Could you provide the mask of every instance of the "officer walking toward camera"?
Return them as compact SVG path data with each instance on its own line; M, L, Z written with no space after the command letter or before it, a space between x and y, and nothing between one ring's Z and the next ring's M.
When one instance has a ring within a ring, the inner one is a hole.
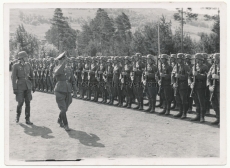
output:
M18 59L20 62L15 64L13 67L12 74L11 76L14 93L16 96L16 100L18 103L17 107L16 124L17 122L18 124L21 113L22 107L25 101L26 108L25 106L25 114L26 124L30 125L34 124L30 121L30 102L32 99L31 89L34 93L35 91L35 85L33 77L33 72L31 67L29 63L28 62L28 56L26 52L24 51L22 51L18 53Z
M58 106L61 111L59 115L58 122L62 128L63 126L66 131L70 131L66 114L67 111L69 106L72 102L72 97L71 92L73 91L71 90L76 91L76 86L75 79L72 72L71 68L68 65L68 58L66 57L66 53L64 52L57 57L56 60L59 60L59 65L54 68L54 78L55 78L57 82L54 89L55 94L56 98L56 103L57 101Z

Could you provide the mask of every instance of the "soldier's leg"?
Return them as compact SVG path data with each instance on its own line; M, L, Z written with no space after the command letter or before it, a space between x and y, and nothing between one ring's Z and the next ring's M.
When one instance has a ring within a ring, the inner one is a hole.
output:
M32 95L31 90L26 90L25 93L25 114L26 124L32 125L34 123L30 122L30 102L32 99Z
M165 92L165 88L162 88L161 93L160 91L160 96L163 102L165 102L163 108L164 109L160 112L158 113L161 114L165 114L167 109L166 99L166 95L167 96Z
M198 90L194 90L193 98L196 105L196 117L190 120L193 121L199 121L200 119L201 108L198 96L197 91Z
M210 94L209 87L206 87L205 92L205 110L206 112L204 113L209 114L210 114Z
M206 108L205 104L206 106L205 102L206 104L205 93L205 89L199 89L199 91L197 93L201 109L200 118L200 122L204 122L204 117L206 112Z
M173 98L172 99L173 95L171 94L173 90L171 86L167 86L166 90L165 94L166 92L165 98L166 96L167 109L167 113L166 111L165 115L169 115L170 113L172 100Z
M16 119L17 124L19 122L20 114L21 116L22 107L24 103L25 91L23 90L18 90L17 94L16 95L16 101L18 102L17 107L16 114L17 112Z
M218 93L214 93L214 95L212 101L211 100L212 106L216 114L216 120L211 124L219 124L220 120L220 116L219 101L219 95L218 97L219 94Z
M183 90L179 90L178 88L178 91L177 91L175 99L177 103L177 105L179 108L179 113L173 116L176 117L181 117L183 113L183 109L182 98Z
M69 125L68 124L68 123L66 115L67 107L66 100L68 97L67 95L69 94L65 93L55 92L56 100L56 101L61 112L60 111L61 115L60 114L61 118L61 119L64 125L64 127Z
M183 115L180 117L183 119L187 117L188 105L188 95L187 97L188 93L188 91L189 90L185 89L182 91L181 98L183 106Z

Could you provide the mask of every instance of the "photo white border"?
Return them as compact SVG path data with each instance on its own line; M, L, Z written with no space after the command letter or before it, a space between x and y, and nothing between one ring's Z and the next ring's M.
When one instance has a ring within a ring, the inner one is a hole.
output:
M170 3L162 2L158 3L154 2L145 3L141 2L115 3L83 3L71 5L73 3L38 3L4 4L4 24L4 61L2 61L4 68L4 72L1 74L4 74L4 88L3 86L5 92L4 96L4 112L5 116L4 120L5 132L5 149L5 164L8 165L75 165L222 165L226 163L227 159L227 143L226 139L227 135L226 123L227 115L227 103L228 101L226 89L227 83L227 41L226 36L227 38L227 6L224 2L219 6L220 10L220 19L221 27L220 25L221 49L221 93L220 104L222 113L221 114L220 137L220 159L212 158L196 158L192 159L182 158L181 159L177 158L158 158L150 159L144 158L122 159L116 159L112 160L106 159L84 159L79 162L36 162L14 161L9 160L9 93L9 87L11 87L11 84L9 84L9 42L9 8L55 8L59 7L64 8L118 8L161 8L162 4L165 8L166 5L170 5L170 7L192 7L199 3L199 5L208 3L207 7L208 6L218 7L216 3L201 2L197 1L198 2L185 2L187 3L175 2ZM223 56L225 57L223 60Z

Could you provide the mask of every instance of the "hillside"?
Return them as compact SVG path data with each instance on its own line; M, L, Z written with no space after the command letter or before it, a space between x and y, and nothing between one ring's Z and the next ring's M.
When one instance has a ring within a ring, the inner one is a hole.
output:
M45 33L49 29L51 25L48 20L52 18L55 9L49 8L45 9L12 9L10 12L10 33L14 33L16 29L19 24L23 23L27 31L36 35L40 39L44 39ZM172 31L174 32L176 28L180 26L178 22L173 19L174 12L166 9L158 9L160 8L154 9L117 9L111 8L106 10L110 18L114 18L122 12L129 16L130 22L131 22L132 30L133 31L138 28L149 22L156 22L161 15L165 16L167 20L172 20ZM81 30L81 25L86 21L94 18L96 13L97 9L70 9L64 8L62 9L64 16L69 18L69 22L72 28L76 29ZM204 21L203 15L199 15L198 20L193 23L186 24L184 27L184 32L189 33L192 38L197 41L199 38L198 33L200 32L211 33L211 27L213 23L210 21L208 22ZM44 24L37 24L36 21L31 21L34 25L27 23L21 21L20 16L22 14L30 18L35 18L39 17L44 20ZM198 24L203 25L203 27L193 26Z

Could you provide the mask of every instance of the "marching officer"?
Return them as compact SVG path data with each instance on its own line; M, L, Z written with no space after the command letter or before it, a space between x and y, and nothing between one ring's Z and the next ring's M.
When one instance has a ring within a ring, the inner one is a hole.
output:
M22 107L24 103L24 101L26 106L25 109L25 114L26 124L30 125L34 124L30 121L30 102L32 99L31 89L34 93L35 91L35 86L32 68L28 62L28 56L26 52L24 51L22 51L18 53L18 60L21 62L14 64L12 71L12 75L11 76L13 89L16 96L16 100L18 103L17 108L17 112L16 121L18 124L21 113Z
M220 55L221 54L217 53L213 55L213 58L214 62L209 71L207 77L207 84L209 88L210 92L210 98L212 105L213 108L216 114L216 121L215 121L211 124L219 124L220 120Z
M160 61L161 63L158 68L159 70L158 76L157 81L158 79L159 89L160 95L165 103L163 110L158 114L162 114L169 115L170 113L172 98L172 93L171 80L171 76L172 68L168 63L167 61L169 57L167 54L162 54L160 57Z
M148 54L147 57L147 65L145 69L144 76L144 78L143 83L146 89L145 89L147 93L149 101L149 107L145 111L152 113L156 112L155 111L156 98L158 89L157 84L156 77L158 70L157 66L155 65L154 64L154 56L150 54Z
M190 68L186 65L184 63L184 58L185 58L183 53L178 53L177 56L177 65L174 66L172 73L171 81L174 89L174 96L176 100L177 104L179 108L179 112L176 116L175 114L174 117L181 117L182 119L186 118L187 114L188 98L188 76L190 73Z
M60 110L61 111L59 115L58 122L62 128L63 126L66 131L70 131L66 114L67 111L69 106L72 102L72 98L71 94L72 90L76 91L75 81L71 68L68 66L66 66L68 59L65 52L61 53L56 59L57 60L59 60L59 65L54 68L54 79L55 77L57 82L54 89L54 90L56 98L56 101Z
M203 61L204 61L203 57L201 53L197 53L195 56L195 62L196 62L192 69L192 75L190 72L189 79L188 84L189 84L192 90L190 95L192 95L196 105L196 117L191 120L193 121L198 121L202 122L206 121L204 119L206 109L205 106L205 92L207 76L207 66L203 65Z

